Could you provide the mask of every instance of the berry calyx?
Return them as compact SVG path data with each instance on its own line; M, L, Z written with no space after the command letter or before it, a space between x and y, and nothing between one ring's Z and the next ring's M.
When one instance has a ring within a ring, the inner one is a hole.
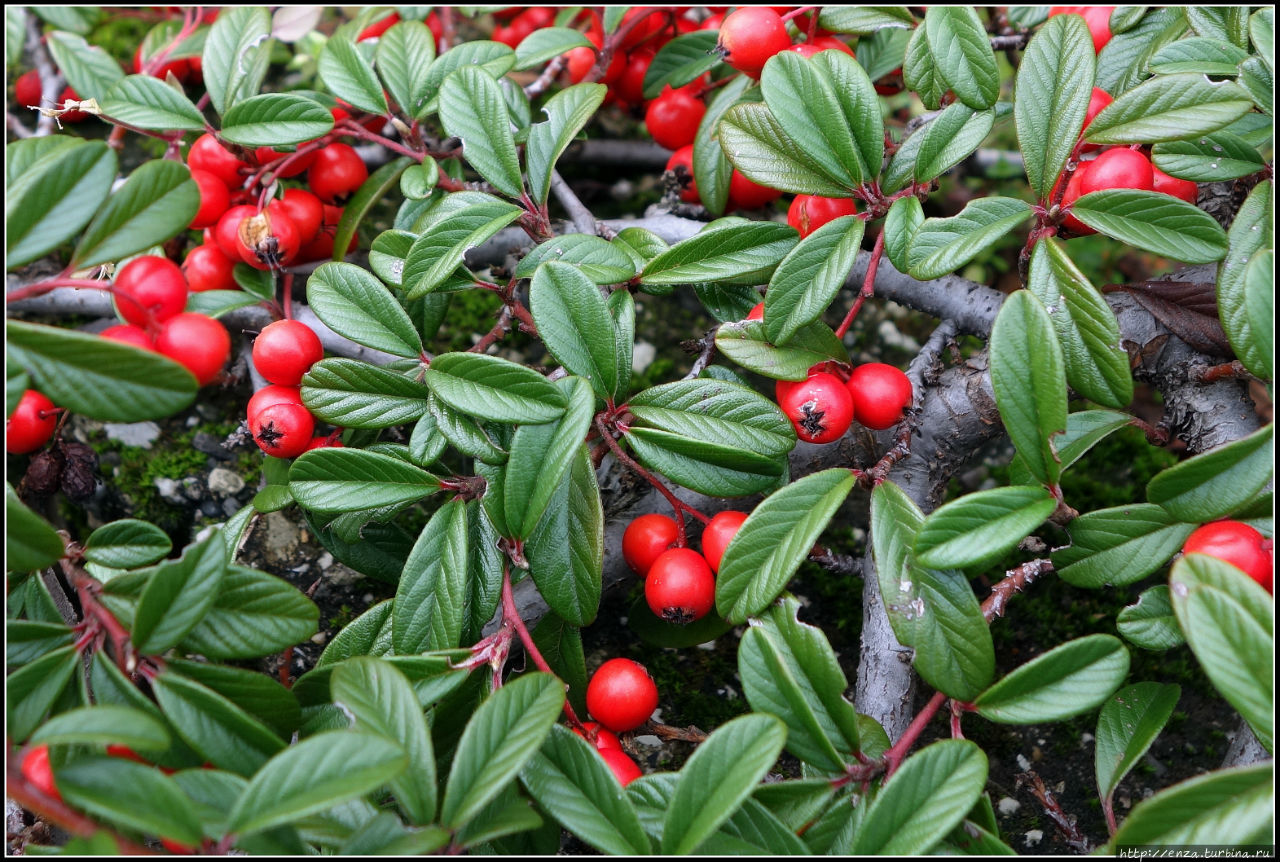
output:
M677 149L668 160L665 170L674 173L677 179L683 183L683 189L680 194L680 199L687 203L697 203L700 199L694 176L693 163L693 146L690 144Z
M847 384L853 403L854 417L861 425L877 430L885 430L900 421L906 408L912 403L913 394L911 382L904 372L893 366L882 363L869 363L856 367L851 374Z
M622 543L623 556L629 567L643 579L647 576L654 561L677 541L678 529L676 521L662 514L652 513L639 516L625 528Z
M188 288L180 268L169 259L151 255L146 255L132 260L119 270L113 282L113 294L119 314L129 323L140 326L163 322L182 312L187 302Z
M799 439L812 443L828 443L840 438L850 427L854 413L852 396L842 380L829 372L819 372L811 375L806 381L779 388L777 395L779 406L791 421Z
M753 78L758 79L767 61L776 54L789 48L792 42L781 17L773 9L766 7L747 6L738 8L725 17L719 29L718 48L727 64Z
M834 198L800 194L795 198L788 210L787 223L799 232L802 239L808 236L823 226L839 217L857 214L856 200L849 198Z
M732 510L727 510L716 514L705 527L701 537L701 544L703 555L712 571L718 573L723 555L729 544L747 518L748 513Z
M266 454L280 458L294 458L308 450L314 429L314 419L305 406L282 403L263 408L249 420L249 429L256 443Z
M155 342L157 351L183 365L194 375L202 387L216 380L230 356L231 344L226 328L218 321L200 313L182 313L166 321L162 326Z
M294 221L289 216L280 201L271 201L263 212L242 220L236 232L240 243L239 253L242 261L258 270L276 269L294 261L302 247L302 238Z
M590 714L605 727L617 733L633 730L646 722L657 707L658 695L656 685L645 668L635 661L624 658L615 658L604 663L590 679L586 693L586 702Z
M624 787L637 778L641 777L643 773L639 766L619 748L600 748L598 752L620 784Z
M687 548L671 548L660 555L650 567L645 583L645 594L647 603L656 616L674 624L686 624L704 617L714 605L715 580L707 561L699 553Z
M60 801L62 797L57 789L54 780L49 757L49 747L45 743L31 747L24 755L21 764L21 771L24 778L37 790L47 796Z
M667 86L660 96L651 101L646 110L645 117L646 128L655 141L666 148L675 150L693 143L700 123L706 111L706 105L692 94L687 86L674 90Z
M312 192L324 202L331 204L341 204L364 183L368 176L368 171L363 161L353 148L343 143L334 143L319 150L308 172L308 183Z
M57 416L55 404L42 393L28 388L23 394L13 414L8 418L6 426L6 451L11 454L28 454L44 446L53 434L57 425Z
M249 400L246 407L246 416L249 422L253 422L256 416L265 408L279 404L291 404L302 407L303 403L301 399L300 388L295 386L273 385L266 386L254 393Z
M1273 542L1251 526L1235 520L1221 520L1200 526L1188 537L1182 549L1184 554L1204 554L1218 559L1238 568L1269 592L1273 592L1274 558Z
M298 386L304 374L317 362L323 358L324 350L319 338L307 325L295 320L279 320L270 324L263 329L255 340L252 349L252 360L259 373L271 383L288 386Z

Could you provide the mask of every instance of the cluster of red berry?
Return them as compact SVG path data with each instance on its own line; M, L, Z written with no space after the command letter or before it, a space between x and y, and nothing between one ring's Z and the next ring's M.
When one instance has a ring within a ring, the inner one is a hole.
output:
M252 348L252 360L256 369L271 384L256 392L249 400L246 411L249 430L258 446L268 455L281 458L293 458L311 449L342 446L336 434L313 436L316 420L303 403L299 392L302 376L323 357L323 347L317 335L306 324L287 319L272 322L257 335Z
M585 722L572 730L592 744L623 787L643 774L640 768L625 752L617 734L633 730L647 722L658 705L658 693L654 681L643 666L630 659L616 658L605 662L593 675L586 690L587 711L597 720Z
M624 531L622 546L623 556L629 567L644 580L646 601L654 614L668 622L686 624L702 618L711 611L715 600L715 577L726 547L748 515L742 512L726 511L715 515L705 527L702 536L702 555L686 547L676 547L680 531L674 519L661 514L641 515L630 523Z

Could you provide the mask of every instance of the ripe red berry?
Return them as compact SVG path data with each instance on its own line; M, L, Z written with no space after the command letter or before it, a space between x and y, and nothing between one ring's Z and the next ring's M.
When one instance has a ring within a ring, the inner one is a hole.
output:
M868 363L855 368L849 378L847 386L852 397L855 419L861 424L872 429L883 430L893 426L902 418L904 411L912 402L913 394L911 382L904 372L893 366L882 363Z
M1094 86L1087 108L1082 130L1082 135L1086 132L1093 119L1104 109L1114 101L1111 95L1107 91ZM1081 148L1082 152L1097 151L1101 146L1097 144L1086 144Z
M1081 194L1113 189L1134 189L1148 191L1153 190L1154 176L1150 160L1143 153L1124 147L1107 149L1090 163L1087 173L1081 181Z
M854 413L852 397L844 382L833 374L826 372L811 374L806 381L779 388L777 394L779 406L791 421L800 440L813 443L828 443L840 438L850 427Z
M1198 198L1198 185L1193 181L1170 176L1153 165L1153 191L1170 195L1195 205Z
M6 451L11 454L27 454L40 448L50 439L57 426L57 415L53 402L37 390L27 389L22 396L14 412L6 422Z
M40 106L42 98L42 84L38 70L32 69L21 75L15 83L15 100L17 105L23 108L28 108L32 106Z
M1240 569L1269 592L1273 592L1274 556L1273 542L1249 525L1233 520L1221 520L1198 527L1187 539L1182 549L1185 554L1199 553L1214 557Z
M216 244L207 243L194 247L188 254L182 265L182 270L191 292L201 292L211 290L235 290L238 286L234 278L234 266L236 262L227 257Z
M623 555L630 568L643 578L647 576L651 566L656 559L676 542L678 535L677 523L665 515L653 513L640 516L628 524L624 531L622 546Z
M819 51L830 50L838 50L850 56L855 56L855 52L849 44L838 38L832 35L818 35L810 43L819 49Z
M323 358L323 347L318 337L307 325L295 320L279 320L268 325L259 334L252 347L252 359L255 367L264 378L276 385L297 386L306 372L318 361Z
M146 255L132 260L117 272L113 282L113 293L118 312L127 322L144 327L154 322L161 323L182 312L186 305L188 294L187 284L180 268L169 259L151 255Z
M637 24L632 27L623 39L620 46L622 51L630 51L643 43L648 44L666 27L666 16L659 14L650 14ZM624 15L619 25L620 29L641 14L649 13L651 7L632 7Z
M194 170L202 170L214 174L230 189L234 190L241 187L243 179L239 171L248 166L227 150L211 134L205 133L194 141L188 153L188 166Z
M744 176L735 168L731 175L729 188L728 209L758 209L776 200L782 195L782 191L755 183Z
M196 182L200 196L200 207L187 227L194 229L201 229L215 225L219 219L230 207L230 196L226 185L215 175L206 171L196 169L191 171L192 179Z
M600 726L597 722L588 721L583 723L581 728L577 727L571 728L573 732L591 743L597 750L608 749L623 750L620 741L614 733Z
M343 443L335 436L327 435L313 437L306 450L308 451L325 448L345 448Z
M810 59L823 50L811 42L805 42L803 43L795 44L786 50L796 53L806 59Z
M693 172L693 146L690 144L677 149L668 160L665 170L674 172L678 178L687 178L687 182L680 196L682 201L689 203L697 203L700 199Z
M205 315L196 313L182 313L164 322L156 339L156 351L180 363L194 375L201 386L207 385L216 379L229 358L231 349L230 338L224 326L218 321Z
M253 421L256 415L266 408L278 404L291 404L303 407L299 386L267 385L253 394L247 403L246 412L248 421Z
M179 81L184 82L190 77L191 71L190 63L185 58L166 62L158 68L149 73L154 77L165 80L171 72ZM140 43L133 57L133 73L138 74L143 74L145 65L150 62L150 58L144 59L142 55L142 47Z
M262 409L248 420L249 429L257 445L268 455L281 458L293 458L308 450L314 429L314 418L304 406L284 403L280 403Z
M241 260L256 269L265 270L287 265L296 259L302 246L302 239L295 223L282 206L280 201L271 201L265 211L244 219L238 228L239 250Z
M729 544L747 518L748 513L732 510L725 510L713 516L702 532L701 543L703 555L712 571L718 573L723 555Z
M718 47L728 65L758 80L767 60L792 44L784 23L778 13L767 7L745 6L736 9L726 17L719 29Z
M313 193L300 189L292 188L286 190L280 201L280 208L295 224L304 244L314 239L318 233L324 221L324 204Z
M765 303L762 301L753 306L752 308L748 313L745 319L748 320L763 320L764 316Z
M619 748L602 748L597 751L610 769L615 777L623 787L627 786L630 782L642 776L643 772L635 762Z
M48 797L61 801L61 796L55 784L50 763L48 745L42 744L29 748L22 758L21 771L24 778L36 789Z
M669 622L686 625L703 617L715 606L715 583L713 574L706 560L698 553L688 548L671 548L660 555L653 563L646 577L645 586L646 601L654 614Z
M256 214L256 207L246 204L241 204L232 207L225 212L213 228L213 239L219 250L234 263L242 260L240 250L243 245L239 238L239 230L240 224L243 220Z
M857 213L856 202L851 198L833 198L802 194L797 196L789 208L787 219L788 224L800 233L801 238L805 238L821 227L837 218Z
M579 46L566 52L566 65L571 83L576 84L583 81L594 66L597 58L597 49L585 46Z
M288 178L296 176L307 170L315 160L317 150L313 150L296 158L292 158L295 153L279 152L269 147L259 147L254 152L254 156L258 164L263 166L277 162L283 162L286 158L290 159L287 165L283 164L279 167L273 168L273 172L277 178Z
M150 765L150 762L144 759L128 746L121 744L107 744L105 753L109 756L127 759L138 763Z
M649 719L658 703L658 692L655 684L645 668L635 661L624 658L615 658L606 662L597 670L588 683L586 701L590 714L603 725L614 732L623 732L635 729Z
M1083 181L1090 162L1084 162L1079 165L1069 180L1061 201L1062 206L1069 209L1082 194ZM1080 236L1095 234L1095 230L1077 219L1068 211L1063 220L1063 226Z
M648 69L655 55L655 50L645 47L636 50L626 55L626 63L613 89L618 99L625 103L635 105L641 104L644 100L643 93L643 82Z
M666 87L662 94L651 102L646 110L645 119L646 128L655 141L666 148L674 150L693 143L699 125L706 111L706 105L685 87L675 90Z
M368 171L363 161L352 147L342 143L333 143L319 150L308 172L308 183L312 192L326 203L335 204L345 203L346 199L363 184L368 177Z
M363 41L367 39L377 38L382 35L395 24L401 20L399 14L392 11L392 13L373 23L364 28L358 36L356 41Z
M161 845L172 854L177 855L191 855L196 852L196 848L167 838L160 838Z
M129 344L148 350L154 350L154 342L150 334L141 327L129 324L111 326L101 332L99 336Z

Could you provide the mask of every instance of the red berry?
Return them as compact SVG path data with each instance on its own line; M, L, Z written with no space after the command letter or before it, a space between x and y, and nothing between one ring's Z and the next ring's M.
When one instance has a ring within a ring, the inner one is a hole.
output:
M1082 130L1082 134L1086 133L1089 126L1095 117L1104 109L1114 101L1111 95L1101 88L1094 87L1087 108ZM1084 144L1081 151L1085 152L1096 151L1101 147L1097 144Z
M231 349L230 338L222 323L205 315L196 313L182 313L165 322L156 339L156 351L180 363L194 375L201 386L207 385L216 379L229 358Z
M324 448L345 448L341 440L336 437L328 435L318 436L313 438L307 447L307 451Z
M683 624L698 620L711 611L715 601L715 580L707 561L697 552L687 548L671 548L660 555L652 564L646 577L645 586L646 601L654 614L669 622Z
M826 50L838 50L851 56L855 56L855 52L849 44L834 36L830 35L818 35L810 42L821 51Z
M75 102L81 101L80 97L72 87L68 85L64 88L56 101L54 106L64 108L64 112L58 117L63 124L82 122L91 116L87 111L75 110L65 111L65 105L68 100Z
M1165 173L1153 165L1153 191L1170 195L1195 205L1198 198L1198 186L1194 181L1173 177Z
M154 341L147 331L141 327L129 324L111 326L101 332L99 336L149 350L154 350Z
M312 192L326 203L335 204L345 203L346 199L363 184L368 177L367 167L353 148L343 143L333 143L319 150L308 174L308 182Z
M615 777L623 787L627 786L630 782L642 776L643 772L637 764L619 748L602 748L597 751L610 769Z
M250 266L262 270L278 268L294 261L300 251L302 240L298 229L279 201L272 200L265 211L242 221L238 231L241 246L239 250L241 259Z
M258 164L264 166L290 157L289 163L273 169L275 176L279 178L287 178L296 176L307 170L315 160L317 150L313 150L297 158L291 158L296 154L285 152L279 152L269 147L260 147L255 150L254 155Z
M768 59L789 47L792 43L785 24L776 12L766 7L745 6L736 9L726 17L719 29L718 47L728 65L754 78L759 78Z
M748 313L745 319L748 320L763 320L764 316L765 303L762 301L753 306L752 308Z
M654 561L677 541L678 528L674 520L664 515L654 513L642 515L630 522L624 531L622 543L622 550L624 558L632 570L642 578L646 577Z
M782 191L755 183L744 176L735 168L730 177L728 209L758 209L774 201L782 195Z
M201 229L215 225L219 219L230 207L230 196L226 185L215 175L209 172L197 169L191 171L192 179L196 182L200 195L200 207L187 227L194 229Z
M398 13L393 12L363 29L358 36L356 41L362 41L379 37L401 20Z
M1106 150L1090 163L1087 173L1081 181L1081 195L1111 189L1133 189L1149 191L1153 190L1154 176L1152 166L1147 156L1135 150L1121 147Z
M703 555L712 571L718 572L723 555L729 544L749 515L741 511L727 510L714 515L704 529L701 539Z
M566 65L571 83L575 84L580 83L584 80L594 66L597 58L597 50L587 46L579 46L565 53Z
M290 386L299 386L302 377L316 362L323 358L324 351L319 338L308 326L295 320L278 320L266 326L255 339L252 349L252 359L255 367L264 378L275 384Z
M157 69L152 70L149 74L164 81L170 72L180 81L185 82L190 76L191 70L189 62L183 59L166 62ZM142 56L142 47L141 43L136 50L133 59L133 70L135 74L143 74L145 66L151 61L149 57L145 62Z
M106 755L126 759L143 764L150 765L150 762L144 759L128 746L121 744L108 744L106 747Z
M256 207L246 204L240 204L232 207L225 212L214 227L213 232L214 241L219 250L228 258L235 262L241 261L241 248L244 247L239 237L239 228L242 221L247 218L254 216L257 212Z
M1100 6L1056 6L1050 8L1049 17L1062 14L1079 14L1084 18L1090 32L1096 53L1100 52L1112 36L1110 28L1110 16L1116 7Z
M823 50L811 42L805 42L793 45L787 50L798 54L806 59L810 59Z
M256 443L268 455L281 458L293 458L308 450L314 430L314 419L305 406L281 403L263 408L248 421L249 429Z
M855 368L849 378L847 386L852 398L855 418L862 425L877 430L883 430L893 426L902 418L905 409L911 405L913 397L912 385L905 373L893 366L882 363L868 363Z
M608 749L622 750L621 743L615 734L600 726L597 722L588 721L583 723L581 728L577 727L571 728L573 732L591 743L597 750Z
M828 443L840 438L850 427L854 414L852 397L844 382L829 372L819 372L809 376L806 381L783 388L777 393L779 406L791 421L800 440L813 443Z
M1084 162L1079 165L1068 182L1061 203L1068 211L1063 220L1063 226L1079 235L1089 235L1097 233L1094 229L1080 221L1074 216L1070 214L1069 209L1082 194L1082 184L1090 162Z
M614 88L617 98L624 103L639 105L644 101L643 92L644 79L648 69L655 55L655 50L646 47L627 54L626 64Z
M857 214L856 202L851 198L833 198L802 194L797 196L788 209L787 223L799 232L801 238L807 237L819 228L839 217Z
M167 838L161 838L160 842L163 847L171 853L175 855L191 855L196 852L196 848Z
M706 105L684 88L673 90L667 87L660 96L651 101L645 113L645 124L650 134L657 143L669 149L675 150L693 143L699 125L706 111Z
M677 149L668 160L665 170L675 172L678 177L683 178L687 177L687 183L681 193L681 200L688 203L697 203L700 199L693 173L693 146L690 144Z
M11 454L27 454L41 448L50 438L56 429L58 416L54 411L56 407L51 400L37 390L27 389L22 396L14 412L6 422L6 451Z
M291 404L303 407L299 387L293 386L269 385L254 393L249 400L246 409L247 418L251 423L259 412L268 407L278 404Z
M15 83L15 101L18 106L24 108L41 105L42 97L42 84L38 70L32 69L20 76Z
M1255 529L1244 523L1232 520L1221 520L1198 527L1187 539L1182 549L1185 554L1199 553L1214 557L1240 569L1269 592L1273 592L1274 552L1272 540L1265 537Z
M38 791L51 798L61 801L61 796L55 785L49 758L49 745L41 744L31 748L24 754L21 764L21 771L24 778Z
M313 193L300 189L292 188L286 190L280 201L280 208L295 224L304 243L310 242L316 237L324 220L324 205Z
M241 188L243 180L239 170L248 166L226 149L210 134L206 133L195 140L188 153L188 165L194 170L202 170L214 174L231 190Z
M216 244L206 243L195 247L189 252L182 265L182 271L192 292L201 292L211 290L235 290L238 286L234 278L234 261L227 257Z
M621 50L629 51L643 43L647 44L666 27L666 16L659 12L650 14L632 28L623 39L620 46ZM624 15L619 25L620 29L641 14L649 13L652 7L632 7Z
M113 292L118 312L127 322L144 327L154 322L161 323L182 312L187 302L188 287L180 268L167 258L146 255L132 260L117 272L113 284Z
M699 30L718 30L722 27L726 13L721 12L710 15L699 25Z
M588 684L586 698L588 710L602 725L615 732L624 732L637 728L649 719L658 703L658 692L655 684L645 668L635 661L624 658L615 658L604 663L594 674Z

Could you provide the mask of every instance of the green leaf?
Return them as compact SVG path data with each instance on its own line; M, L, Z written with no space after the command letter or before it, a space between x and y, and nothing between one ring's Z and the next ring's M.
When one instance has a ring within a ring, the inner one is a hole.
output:
M294 693L272 677L253 670L208 662L171 658L168 665L169 669L218 693L252 716L258 719L283 738L289 738L302 724L300 705Z
M633 427L628 430L625 439L642 464L683 486L707 495L729 497L757 493L776 486L787 470L787 460L780 456L765 456L742 452L729 446L712 443L647 427Z
M1207 8L1189 7L1186 11L1188 20L1195 32L1201 37L1227 40L1242 47L1247 46L1249 38L1247 30L1247 12L1239 8Z
M158 654L176 645L194 628L217 599L227 564L227 549L219 536L212 536L199 544L190 546L179 560L166 562L141 572L148 580L139 600L132 629L132 641L141 653Z
M279 577L257 570L234 565L227 568L218 597L200 622L187 635L180 646L187 651L198 653L212 660L257 658L279 652L285 648L304 641L316 634L319 608L299 590Z
M565 27L552 27L541 28L529 34L515 49L516 57L515 70L520 71L534 68L576 47L595 47L580 31Z
M216 112L222 116L239 101L258 93L266 74L273 44L271 37L271 15L265 7L233 7L226 10L211 27L202 54L202 72L207 91Z
M317 363L303 376L301 392L304 404L317 419L340 427L359 428L384 428L419 420L427 411L427 397L429 393L425 386L401 375L358 360L331 358Z
M1148 750L1171 716L1179 700L1181 689L1178 685L1143 682L1119 690L1104 704L1099 714L1095 750L1095 772L1100 796L1108 802L1118 785Z
M874 81L889 75L903 66L907 45L914 31L904 28L887 26L877 30L868 37L859 39L856 45L856 59L866 72L869 78ZM820 19L828 9L824 8L819 15ZM857 7L842 7L846 9L854 9Z
M628 627L642 641L653 646L678 649L695 646L713 641L734 628L716 614L709 614L699 620L685 624L667 622L653 613L643 595L638 595L628 608L626 614Z
M109 199L86 230L73 256L73 266L82 267L119 259L162 243L182 231L189 220L195 216L200 201L199 190L183 165L172 161L154 160L142 164Z
M718 216L724 213L728 198L729 185L733 168L722 147L718 136L720 120L728 109L735 105L753 83L747 75L731 77L728 84L718 89L709 99L706 110L698 126L693 145L693 179L702 202L712 214Z
M993 327L991 342L991 371L992 385L1001 418L1018 453L1035 478L1047 485L1056 484L1062 469L1051 438L1066 428L1067 402L1064 360L1051 319L1044 306L1031 292L1023 290L1010 295L1003 304Z
M6 234L6 270L12 270L39 258L79 233L106 199L116 175L117 159L114 151L100 141L53 147L31 162L19 174L9 169L5 200Z
M911 242L916 231L925 219L920 201L913 195L898 198L890 208L883 229L885 239L884 252L893 266L904 273L908 267L907 257Z
M1255 253L1249 262L1245 280L1245 305L1249 323L1250 340L1245 348L1243 362L1247 369L1265 379L1271 379L1273 375L1274 329L1270 324L1274 319L1274 283L1275 255L1273 250L1267 249Z
M603 285L624 283L635 276L638 267L628 252L629 246L624 242L610 242L596 236L585 234L569 234L542 243L531 250L518 264L514 274L518 278L532 278L543 262L559 262L572 265L595 284ZM628 229L635 231L643 229Z
M1270 67L1274 69L1274 46L1275 10L1264 7L1249 16L1248 28L1251 41L1256 51Z
M542 809L547 811L566 829L602 853L628 855L649 855L653 849L641 825L635 809L609 768L588 742L566 728L555 725L541 747L527 762L520 774L520 780Z
M144 129L160 131L178 130L189 131L204 131L204 117L193 103L181 92L155 77L138 74L121 78L104 94L99 97L101 111L115 120ZM81 93L80 99L91 98Z
M856 260L863 236L865 223L854 216L845 216L830 222L800 241L783 259L774 273L765 296L765 327L770 343L783 346L802 327L819 320L843 285Z
M86 36L101 19L102 13L101 8L89 7L65 6L59 7L42 6L30 8L37 16L55 27Z
M370 732L401 745L409 758L408 768L389 785L400 807L410 815L411 822L421 825L433 821L436 809L436 771L434 751L421 706L406 677L388 662L368 657L356 657L344 662L335 669L330 683L333 699L353 716L355 730Z
M44 721L51 708L66 687L74 672L81 667L80 657L73 646L69 645L49 652L9 675L6 680L6 734L15 741L25 741Z
M580 628L569 623L553 612L543 617L534 628L531 634L535 644L552 670L567 685L569 702L579 714L586 714L585 693L588 680Z
M724 444L741 450L766 456L784 455L794 447L795 437L791 423L774 403L747 387L709 378L676 381L649 388L633 397L628 403L639 424L715 444Z
M691 853L741 806L778 757L786 738L786 726L778 719L770 715L752 714L736 718L722 725L700 745L681 770L662 827L661 853L682 855Z
M1148 63L1159 49L1185 35L1187 24L1183 8L1169 7L1154 10L1147 7L1133 7L1141 9L1144 13L1136 24L1123 32L1113 29L1113 37L1098 54L1097 73L1094 85L1110 93L1125 93L1149 77Z
M416 118L430 96L426 81L429 69L436 56L435 38L422 21L404 20L394 25L380 37L375 53L377 71L394 101L410 119Z
M120 758L90 755L62 765L55 772L58 791L68 804L108 823L129 829L162 836L180 843L193 846L200 843L203 833L191 803L171 778L151 767Z
M1273 461L1273 426L1269 424L1246 437L1207 451L1163 471L1151 480L1147 487L1147 498L1180 520L1193 523L1203 523L1220 518L1241 507L1271 481L1271 465Z
M389 111L381 85L371 66L348 36L336 32L325 43L317 59L317 71L329 92L363 111L377 115L384 115Z
M940 110L942 98L949 90L938 69L927 36L927 28L922 26L914 29L907 44L902 64L903 78L906 87L917 94L928 110Z
M883 161L885 140L880 102L868 73L850 56L843 51L827 49L814 56L811 61L813 66L829 79L840 109L853 136L853 147L866 171L867 179L875 178Z
M770 276L799 238L791 227L770 222L747 222L733 220L713 222L696 235L679 243L651 260L641 274L642 284L673 285L706 282L757 283Z
M486 428L470 417L456 411L443 402L433 393L428 402L428 409L438 428L449 444L464 454L477 460L484 464L499 465L504 464L508 458L508 452L494 439L491 428Z
M922 129L907 139L895 154L884 180L884 189L897 189L906 185L912 178L918 184L928 183L967 158L974 152L991 131L995 118L994 110L977 112L959 102L946 108Z
M12 485L6 483L6 572L27 572L45 568L52 565L65 554L64 541L45 520L21 503Z
M150 714L128 707L112 705L98 705L71 710L55 716L45 722L29 741L32 745L41 743L57 745L74 744L83 745L124 744L137 751L162 751L170 746L169 734L164 724Z
M1174 615L1168 586L1160 585L1147 589L1141 593L1137 602L1122 609L1117 616L1117 630L1131 643L1148 650L1163 651L1182 645L1185 641Z
M38 389L59 405L71 411L99 421L133 422L170 416L186 408L195 399L197 383L186 369L168 358L94 335L11 319L6 322L6 335L10 361L26 369L32 376Z
M917 563L932 568L988 567L1011 551L1056 509L1056 500L1041 486L1012 486L971 493L944 505L926 518L916 538L914 550Z
M1263 161L1257 150L1237 134L1224 130L1189 140L1158 143L1152 148L1154 165L1169 175L1198 182L1210 182L1230 180L1250 175L1262 169Z
M519 197L523 191L520 168L503 97L495 80L488 73L473 67L462 67L444 79L439 92L439 112L441 121L447 133L462 140L465 158L475 170L501 192L511 197Z
M915 21L909 9L903 7L832 6L820 8L818 23L820 27L838 33L874 33L887 28L910 28L915 26Z
M16 669L25 665L58 648L71 645L75 638L71 628L61 623L9 618L6 630L6 669ZM11 614L19 610L12 599L8 609Z
M1274 725L1272 704L1274 699L1274 604L1263 588L1228 563L1200 554L1189 554L1174 564L1170 574L1171 604L1188 644L1215 687L1246 719L1264 748L1273 751Z
M1218 770L1186 780L1138 803L1113 838L1108 848L1132 848L1159 845L1207 845L1229 835L1232 842L1240 845L1265 843L1270 840L1274 825L1274 762L1268 761L1251 766Z
M460 208L445 212L415 240L406 257L401 278L408 299L417 299L444 285L463 263L465 253L493 236L521 215L520 208L487 195L475 202L464 202Z
M1011 198L992 196L971 200L958 215L948 218L927 218L914 233L907 254L909 275L921 280L931 280L954 271L967 263L1031 215L1031 207L1022 201Z
M1252 109L1252 101L1247 92L1232 82L1212 82L1204 75L1187 73L1159 76L1123 93L1097 115L1086 130L1086 140L1091 143L1108 144L1153 143L1191 138L1196 135L1218 131Z
M1057 572L1068 583L1079 587L1097 588L1109 585L1123 586L1139 580L1163 566L1181 546L1194 528L1193 524L1180 523L1176 517L1154 504L1132 504L1124 506L1087 512L1069 524L1072 544L1057 550L1051 555Z
M1119 325L1111 308L1058 243L1050 238L1037 243L1032 254L1027 287L1048 310L1063 351L1067 382L1079 395L1098 403L1120 408L1127 406L1133 398L1133 383L1128 354L1120 342Z
M1193 73L1209 75L1234 77L1238 72L1238 64L1248 56L1248 52L1228 42L1213 38L1199 37L1189 37L1162 47L1150 60L1149 68L1154 73L1164 75L1180 73Z
M435 395L453 408L483 419L512 424L549 422L559 418L566 406L565 396L555 385L532 369L496 356L457 352L438 355L425 374L425 381Z
M874 175L876 166L866 165L861 151L855 144L853 132L837 95L835 83L825 63L811 62L790 51L783 51L768 60L761 76L761 86L766 105L785 135L794 140L807 159L816 165L825 176L840 187L855 188ZM865 99L865 92L857 93Z
M995 57L985 28L973 7L953 6L936 6L927 8L924 24L927 42L939 75L960 101L976 110L991 108L999 96L999 75Z
M906 759L871 803L855 835L852 852L859 855L909 855L926 854L949 832L960 823L978 800L986 783L988 765L986 756L976 744L967 740L943 740L928 746Z
M431 474L392 456L346 448L326 448L306 452L295 461L290 470L289 490L300 505L317 511L334 512L353 511L416 501L440 489L440 480Z
M422 85L429 96L427 103L418 111L416 118L421 119L436 111L438 106L436 97L443 81L452 73L461 68L473 68L481 70L496 79L512 69L515 62L515 52L503 43L481 40L474 40L457 45L438 57L432 64ZM504 121L507 115L502 113Z
M608 89L602 84L584 83L565 88L547 100L542 109L549 119L530 127L525 153L531 197L539 204L545 204L548 198L552 173L556 163L565 150L599 108Z
M1090 97L1095 74L1095 56L1089 31L1082 17L1059 15L1049 20L1030 41L1018 69L1015 88L1014 117L1026 172L1032 189L1041 200L1048 198L1080 134Z
M307 296L310 307L325 324L339 334L364 346L415 359L423 349L421 340L410 318L391 293L374 276L355 264L331 263L322 264L308 279Z
M1269 320L1257 331L1255 320L1264 309L1265 289L1261 284L1250 288L1250 262L1258 252L1274 245L1273 210L1273 181L1267 180L1256 185L1240 208L1227 236L1228 250L1218 271L1216 292L1219 316L1233 349L1247 367L1263 371L1271 364L1261 350L1265 332L1273 328ZM1250 303L1250 294L1254 294L1252 309ZM1260 274L1254 273L1255 281Z
M716 593L716 610L731 623L739 624L764 610L784 588L834 514L853 487L855 480L852 473L843 469L829 469L803 477L771 495L753 510L726 551L717 576Z
M466 511L463 503L455 498L441 506L424 527L407 560L398 585L392 615L392 640L395 653L408 655L457 646L460 638L468 552Z
M333 117L329 110L314 100L306 97L287 93L269 93L242 99L224 113L221 136L231 142L245 147L284 146L309 141L326 134L333 129Z
M529 673L505 684L479 706L471 718L458 743L440 814L440 824L454 830L466 825L516 776L536 753L547 737L564 703L564 692L558 680L549 674Z
M587 450L579 442L568 469L553 489L554 493L540 519L530 532L524 547L531 575L539 591L553 611L572 625L585 626L595 619L600 603L604 546L604 517L600 494Z
M551 354L572 373L584 377L602 398L610 398L617 387L617 335L604 298L594 283L578 268L567 263L548 261L540 266L533 278L529 298L531 311L540 336Z
M588 385L580 377L567 377L561 386L566 390L569 407L558 422L520 426L513 437L504 490L504 509L516 532L514 538L526 539L536 526L572 460L576 456L591 425L595 403Z
M165 671L152 680L152 687L161 708L178 735L202 757L220 768L246 776L251 775L285 745L276 733L224 696L208 687L171 671Z
M716 334L716 347L725 357L750 370L771 378L787 380L805 380L809 367L827 360L848 362L848 354L842 343L825 324L815 323L802 328L793 335L785 347L776 347L766 340L765 324L761 321L742 321L721 324Z
M783 191L828 196L847 196L851 189L843 184L833 181L817 163L807 157L803 145L788 135L766 105L758 103L744 103L728 108L719 123L719 143L732 165L753 182ZM699 179L699 190L703 195L701 177L698 171L697 151L695 146L695 177Z
M1190 263L1209 263L1220 260L1226 255L1228 243L1225 232L1213 217L1193 205L1167 194L1141 190L1115 189L1085 194L1071 206L1072 214L1082 222L1099 231L1143 250Z
M645 99L655 99L662 93L665 87L678 88L690 83L722 61L715 49L719 35L717 31L700 30L680 35L664 44L653 58L644 75L643 95Z
M343 260L360 224L365 223L373 208L394 188L398 185L400 176L412 163L411 159L402 156L380 167L372 173L350 198L344 208L335 232L333 257L335 261Z
M307 815L326 810L342 802L357 798L394 780L408 765L409 759L400 745L374 734L347 730L335 730L317 734L291 746L275 756L254 776L237 801L230 815L228 831L243 835L296 821Z
M1057 721L1090 711L1104 702L1124 679L1129 669L1129 654L1121 641L1109 635L1097 634L1071 640L1020 666L981 694L974 702L980 715L997 723L1037 723Z

